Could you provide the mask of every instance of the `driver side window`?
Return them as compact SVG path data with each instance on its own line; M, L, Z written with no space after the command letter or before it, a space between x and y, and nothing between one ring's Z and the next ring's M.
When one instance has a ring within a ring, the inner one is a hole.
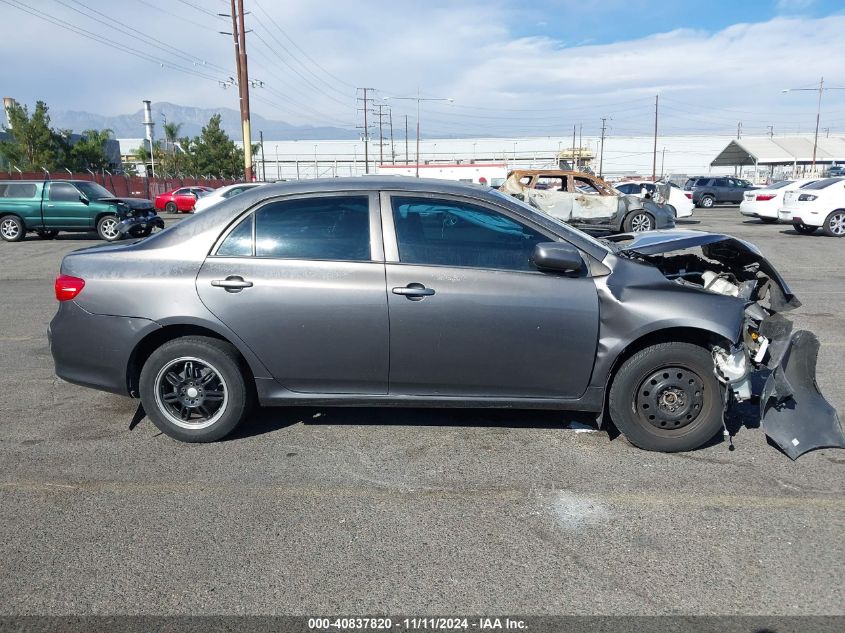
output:
M464 267L518 271L536 271L531 259L535 244L555 240L497 211L461 201L422 197L392 197L392 210L400 261L407 264Z

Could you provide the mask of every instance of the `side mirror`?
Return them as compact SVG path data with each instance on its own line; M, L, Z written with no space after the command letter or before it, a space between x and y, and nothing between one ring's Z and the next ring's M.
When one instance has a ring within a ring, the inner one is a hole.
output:
M79 198L80 202L87 205L90 203L89 202L88 198L84 195L80 194Z
M536 244L532 257L532 261L538 269L546 271L567 272L578 272L584 267L584 262L579 251L573 245L563 242L548 242Z

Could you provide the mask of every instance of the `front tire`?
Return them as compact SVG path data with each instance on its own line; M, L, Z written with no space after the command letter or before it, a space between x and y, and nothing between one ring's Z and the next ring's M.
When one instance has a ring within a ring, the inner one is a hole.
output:
M140 375L139 390L144 409L152 421L162 432L175 439L186 442L211 442L221 439L233 431L245 417L248 410L249 394L237 351L229 343L212 338L192 336L172 340L154 351L144 365Z
M845 237L845 209L840 209L831 212L824 221L823 230L826 235L830 237Z
M38 237L45 240L54 238L58 235L59 231L57 230L38 230L37 233Z
M613 379L609 396L609 410L612 421L629 442L641 449L664 452L692 451L714 437L722 427L722 414L724 387L715 376L712 357L706 349L688 343L674 342L655 345L642 350L624 362Z
M97 224L97 231L99 238L110 243L118 240L122 237L118 229L118 222L116 216L108 214L100 218Z
M656 225L654 217L649 213L642 211L635 211L627 216L623 224L623 228L625 232L641 232L653 230Z
M164 208L165 212L173 214L178 212L178 208L175 202L169 201L171 202L167 202Z
M773 224L778 222L778 218L764 217L759 217L760 221L765 224Z
M815 233L818 227L814 226L807 225L799 222L793 222L792 226L797 233L804 235L811 235Z
M8 242L17 242L23 240L26 233L25 227L21 219L13 215L7 215L0 218L0 238Z

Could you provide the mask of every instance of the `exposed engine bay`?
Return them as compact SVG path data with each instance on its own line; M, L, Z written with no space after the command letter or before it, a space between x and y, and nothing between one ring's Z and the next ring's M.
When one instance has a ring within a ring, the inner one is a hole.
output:
M765 434L793 459L810 450L827 447L845 448L845 438L836 412L818 390L815 370L820 342L810 331L793 331L793 323L781 314L801 306L782 278L753 245L728 236L690 231L685 233L679 232L655 232L648 236L620 235L609 239L615 243L623 242L618 254L654 266L672 283L735 298L745 303L742 331L731 344L714 344L711 348L716 376L726 385L730 401L741 402L760 396L760 422ZM761 393L753 394L751 377L755 371L767 374Z

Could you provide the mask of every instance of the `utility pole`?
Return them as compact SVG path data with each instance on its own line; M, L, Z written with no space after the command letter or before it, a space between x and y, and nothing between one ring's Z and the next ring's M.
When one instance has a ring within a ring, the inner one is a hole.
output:
M385 96L384 99L391 99L416 101L417 107L416 136L416 161L415 176L419 179L419 163L420 133L420 103L423 101L440 101L453 102L453 98L424 98L420 96L420 92L418 87L417 96L415 97L405 97Z
M583 143L582 132L583 124L579 123L578 149L578 160L579 166L581 165L582 153Z
M579 169L578 168L578 163L575 157L575 149L576 131L576 127L573 123L572 151L572 164L575 170ZM558 157L558 161L560 161L560 157Z
M405 131L405 164L408 165L409 163L409 158L408 135L408 115L404 115Z
M373 88L359 88L363 94L363 98L358 98L358 101L363 101L363 132L364 152L365 174L369 174L369 154L368 150L369 138L368 110L369 104L368 92L373 91Z
M265 159L264 146L263 131L260 131L259 134L260 138L261 158L261 172L262 176L261 177L262 181L266 181L266 166Z
M395 164L395 153L393 132L392 113L392 108L388 108L389 122L390 136L391 158L391 164Z
M665 155L666 149L664 146L662 150L661 167L661 180L663 180L664 176Z
M384 145L383 134L383 123L384 115L383 111L386 106L383 104L379 104L375 107L378 107L378 112L376 116L378 116L379 140L379 160L380 164L384 164L383 157L383 149Z
M652 182L656 181L656 163L657 149L658 127L658 117L659 95L655 95L655 107L654 130L653 157Z
M603 178L603 156L604 144L606 128L606 123L607 117L602 117L601 119L602 123L601 132L600 157L599 176L601 178Z
M740 121L737 126L737 138L738 140L741 139L742 126L742 122Z
M235 50L237 75L239 92L239 101L242 123L244 162L244 177L247 182L251 182L254 178L252 160L252 154L250 120L248 67L247 63L243 0L235 0L231 0L231 12Z
M768 127L767 125L768 135L771 139L773 136L773 125L769 125Z

